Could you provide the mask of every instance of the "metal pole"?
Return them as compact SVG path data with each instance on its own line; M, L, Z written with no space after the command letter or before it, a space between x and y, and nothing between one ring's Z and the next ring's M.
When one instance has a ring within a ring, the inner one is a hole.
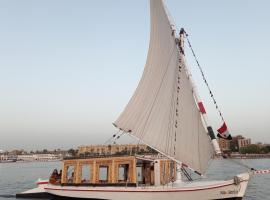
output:
M210 136L212 144L214 148L216 155L221 155L222 153L221 151L218 143L213 130L211 126L209 125L208 118L206 114L206 112L202 112L200 109L202 116L203 120L207 128L209 136ZM198 93L197 88L193 80L191 73L190 73L187 65L186 64L185 70L188 77L191 83L191 84L193 90L193 94L198 107L200 107L200 104L203 108L203 104L201 99ZM180 31L179 44L178 42L179 51L181 58L185 60L184 45L184 40L185 32L183 28L182 27Z

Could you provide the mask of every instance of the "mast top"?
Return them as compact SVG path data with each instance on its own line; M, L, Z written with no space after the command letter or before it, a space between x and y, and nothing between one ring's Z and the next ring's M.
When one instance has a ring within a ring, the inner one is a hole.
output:
M184 28L181 28L180 31L180 35L185 33L185 32Z
M181 28L179 34L180 35L179 38L179 45L178 43L180 50L180 52L184 55L185 55L184 50L184 40L185 32L184 28Z

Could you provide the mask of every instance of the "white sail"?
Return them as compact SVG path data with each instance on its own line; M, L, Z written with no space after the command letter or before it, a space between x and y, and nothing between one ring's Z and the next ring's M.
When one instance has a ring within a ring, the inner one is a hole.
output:
M150 0L151 26L150 42L146 65L140 82L134 94L126 107L114 124L118 128L133 135L144 143L158 150L166 155L184 163L193 169L199 172L204 173L208 165L209 160L212 155L213 151L211 143L201 119L201 116L194 98L192 85L188 77L185 69L186 67L183 54L179 53L173 29L163 4L162 0Z

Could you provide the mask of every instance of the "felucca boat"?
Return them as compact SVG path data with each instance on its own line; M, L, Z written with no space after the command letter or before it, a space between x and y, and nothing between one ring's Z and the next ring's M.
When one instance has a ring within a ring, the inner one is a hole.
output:
M36 196L46 194L55 197L74 198L120 200L162 200L166 199L175 200L243 199L249 180L253 174L263 172L253 170L234 176L231 180L222 181L206 181L202 180L194 181L185 172L185 168L191 169L194 173L201 175L205 173L211 158L221 156L221 152L212 127L208 124L206 113L195 86L185 60L184 40L187 36L183 28L177 35L175 27L170 19L162 0L150 0L151 25L150 44L147 59L142 77L136 90L123 112L114 123L115 127L124 133L130 135L157 151L159 155L144 156L138 155L130 155L122 156L118 155L102 156L87 158L64 159L61 180L55 181L38 181L38 188L17 195L19 197ZM225 122L218 131L221 137L230 139ZM85 167L89 167L89 178L82 178L82 172ZM189 181L182 181L182 174L187 176ZM266 169L265 173L270 172Z

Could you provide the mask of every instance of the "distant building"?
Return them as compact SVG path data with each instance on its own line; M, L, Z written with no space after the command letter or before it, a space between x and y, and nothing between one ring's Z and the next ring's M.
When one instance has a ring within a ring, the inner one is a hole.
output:
M251 144L251 139L249 138L245 138L241 135L236 135L238 136L232 137L232 140L230 142L230 148L232 152L239 152L239 151L241 147L245 147Z
M230 151L230 141L225 139L219 138L218 137L218 141L221 151L226 152L226 151Z
M23 150L19 150L15 149L16 150L9 151L9 154L12 155L20 155L28 153Z
M149 147L147 145L139 144L115 144L113 145L98 145L80 146L78 148L78 153L79 155L84 154L93 154L108 155L126 152L126 153L131 152L147 152L149 151Z
M255 144L261 148L265 147L270 146L270 144L259 142L258 142Z
M13 155L7 155L4 154L0 155L0 162L15 161L17 160L17 157Z
M60 160L60 156L59 155L49 154L30 154L26 155L19 155L17 156L17 160L24 161L49 161Z
M238 147L239 149L243 147L245 147L251 144L251 139L249 138L245 139L238 139Z

